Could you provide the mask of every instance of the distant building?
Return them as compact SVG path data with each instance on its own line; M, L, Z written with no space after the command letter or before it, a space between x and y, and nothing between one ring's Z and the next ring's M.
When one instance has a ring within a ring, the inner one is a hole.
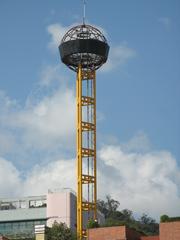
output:
M34 226L40 224L45 224L47 219L46 214L46 196L38 196L34 197L26 197L18 199L0 199L0 233L5 236L15 238L24 237L22 238L28 237L33 235L34 231Z
M54 221L66 223L68 227L74 230L76 229L76 193L69 189L62 189L53 191L49 190L47 195L39 196L26 197L15 199L0 199L0 234L13 239L22 238L29 238L34 236L34 230L36 225L45 225L51 227ZM102 223L104 219L104 216L98 212L98 221Z

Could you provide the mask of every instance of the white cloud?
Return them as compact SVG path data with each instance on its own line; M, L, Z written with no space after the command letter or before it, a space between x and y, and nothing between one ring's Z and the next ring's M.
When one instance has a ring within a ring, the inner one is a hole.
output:
M180 215L180 172L175 159L170 152L164 151L150 151L145 153L129 152L123 152L121 144L117 145L106 145L101 148L98 153L98 197L103 198L106 194L110 194L114 198L120 201L120 209L127 208L133 210L135 214L149 213L150 215L158 220L160 215L165 214L172 216ZM63 159L61 158L46 164L36 164L32 169L28 171L25 178L22 178L19 171L9 162L1 158L0 161L1 165L0 176L0 191L2 196L9 195L13 196L18 194L23 195L45 194L48 189L57 188L62 188L66 187L76 189L76 159ZM6 187L3 183L8 175L8 179L6 182Z
M56 151L63 147L63 153L67 147L72 149L74 145L73 140L75 137L75 97L73 92L70 88L64 87L62 89L58 89L51 94L34 103L30 103L24 107L21 106L1 92L1 105L0 103L1 114L0 118L1 126L0 130L1 154L5 154L11 151L13 156L13 145L16 149L15 151L26 151L29 147L31 161L34 161L24 178L23 179L18 169L10 162L0 157L0 188L1 196L28 195L46 193L48 188L57 188L68 187L75 188L76 177L75 164L75 160L61 158L59 152L55 155L48 155L46 160L36 155L35 160L33 155L34 149L38 149L42 152L47 153L50 151ZM170 152L164 151L153 151L148 138L144 133L140 132L125 144L117 142L113 144L109 144L101 147L98 154L98 191L101 198L107 194L111 194L115 198L119 200L121 204L121 208L128 208L137 213L147 212L152 216L158 218L162 214L166 214L174 216L179 214L180 204L180 172L175 159ZM37 159L39 159L39 163L37 166ZM9 131L12 130L12 137ZM16 132L19 128L20 132ZM4 139L3 135L7 136ZM32 167L34 163L35 167Z
M75 165L76 163L74 159L65 159L63 160L58 160L50 163L45 166L36 165L33 170L29 173L24 183L24 190L23 194L26 195L31 195L46 194L48 189L65 188L71 188L75 189L75 184L76 180L75 175ZM36 186L35 190L34 186Z
M168 29L169 29L172 23L171 19L168 17L160 17L158 20L160 23Z
M61 69L61 65L59 64L57 65L48 65L42 69L41 75L40 82L39 82L41 86L48 87L52 85L53 83L64 84L68 82L68 78L65 75Z
M148 152L151 148L151 144L149 139L144 132L140 131L135 135L135 136L130 139L127 143L123 144L122 145L122 150L128 152Z
M65 89L59 89L49 96L44 97L38 102L32 105L28 102L28 106L23 107L14 111L9 111L1 117L1 120L6 127L11 127L11 129L19 129L23 131L21 131L22 137L25 143L36 148L46 148L51 146L57 143L61 146L65 143L73 143L72 138L74 135L75 123L75 98L74 93L71 89L67 88Z
M53 52L57 51L58 46L59 46L62 39L64 35L73 25L69 26L64 26L58 23L54 24L52 24L47 27L47 30L51 37L51 39L48 45L48 46L52 51Z
M21 193L18 191L21 189L20 186L21 182L20 178L20 174L19 172L12 163L8 161L3 158L0 157L0 187L1 197L4 196L10 196L8 195L14 196Z
M128 62L128 61L136 56L136 51L133 49L128 47L127 44L123 43L116 46L110 46L109 59L108 57L107 63L105 63L102 67L101 71L104 72L108 72L110 71L121 67Z
M0 157L0 166L1 164L0 173L0 187L1 197L12 197L16 196L17 197L22 196L35 195L46 194L48 189L60 188L70 187L75 188L75 160L72 159L68 160L59 160L55 161L43 166L41 165L35 165L33 169L27 173L26 177L22 177L18 169L10 162Z
M6 92L0 91L0 156L7 158L15 164L18 168L23 169L31 168L37 163L53 161L60 156L72 156L75 146L75 89L70 88L68 85L68 80L65 75L58 66L50 65L43 68L42 75L39 83L28 97L25 103L21 104L7 96Z
M37 160L42 161L49 160L49 156L51 156L51 160L55 159L60 155L66 156L74 151L75 145L75 139L76 121L75 112L76 110L75 89L68 86L68 80L61 68L55 65L50 65L43 68L40 82L36 89L28 97L24 105L18 104L15 100L11 100L4 92L0 92L0 109L1 113L0 118L0 156L8 156L8 158L13 160L15 164L17 164L22 167L26 166L31 167ZM102 118L102 114L98 112L98 118Z
M5 92L0 89L0 104L1 114L5 114L9 109L13 109L15 106L17 109L18 105L18 104L16 100L13 100L9 98Z
M4 131L2 128L0 131L0 155L3 155L11 151L15 146L16 145L14 136L9 132L8 131Z
M108 146L104 146L99 152L99 159L102 159L100 164L103 171L99 168L99 188L101 195L109 193L115 198L119 200L121 204L121 208L127 208L132 210L137 213L141 213L145 212L158 219L160 215L165 214L174 216L180 214L180 181L179 177L180 173L175 159L169 152L165 151L142 153L132 152L134 153L123 152L121 145L110 145Z

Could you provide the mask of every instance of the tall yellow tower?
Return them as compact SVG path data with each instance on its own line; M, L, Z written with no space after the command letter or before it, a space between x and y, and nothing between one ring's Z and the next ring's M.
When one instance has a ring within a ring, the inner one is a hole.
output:
M59 47L61 59L63 63L76 72L77 76L76 79L76 94L77 116L77 234L79 240L86 239L87 235L85 221L85 217L93 220L97 220L97 209L96 205L97 201L97 182L96 159L96 71L100 66L106 62L108 56L109 48L106 39L98 29L89 25L83 24L70 29L64 36Z

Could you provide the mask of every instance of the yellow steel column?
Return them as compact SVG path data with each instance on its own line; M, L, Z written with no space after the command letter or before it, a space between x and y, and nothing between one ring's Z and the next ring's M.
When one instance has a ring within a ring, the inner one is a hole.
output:
M97 200L96 174L96 78L94 69L91 71L82 69L81 65L79 65L77 75L76 89L77 113L77 187L78 185L77 194L77 230L78 240L87 239L87 233L84 220L83 220L86 213L88 217L88 220L92 219L97 220L97 210L96 206ZM92 169L90 171L90 165Z
M94 220L97 220L97 172L96 155L96 73L94 69L93 76L93 87L94 103L94 120L93 118L94 122L94 205L95 203L94 212Z
M82 225L83 221L82 216L82 100L81 102L82 96L82 71L81 64L78 68L77 78L76 87L76 91L77 111L77 183L78 187L77 192L77 235L80 240L82 239Z

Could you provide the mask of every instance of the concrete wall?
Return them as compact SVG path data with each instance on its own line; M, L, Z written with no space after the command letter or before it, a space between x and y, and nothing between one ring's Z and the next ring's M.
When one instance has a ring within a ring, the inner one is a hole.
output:
M70 219L70 192L54 192L52 193L48 193L47 196L47 218L48 218L47 222L47 226L51 227L54 222L55 221L59 223L61 222L66 224L69 228L71 224Z
M77 223L76 216L76 196L72 193L70 193L70 228L74 230L75 232L76 230L76 221Z
M55 221L59 223L61 222L64 223L73 230L76 231L76 221L77 223L76 216L76 195L70 191L65 191L67 192L49 192L47 195L47 207L46 211L47 211L46 215L48 220L47 221L47 225L48 227L52 227L52 225ZM84 211L83 218L83 222L84 228L86 228L88 221L88 213ZM98 221L101 224L105 223L104 222L104 215L98 211L97 213ZM94 216L91 212L90 215Z
M160 223L160 240L180 240L180 221L176 221L178 222L170 222L164 223Z

